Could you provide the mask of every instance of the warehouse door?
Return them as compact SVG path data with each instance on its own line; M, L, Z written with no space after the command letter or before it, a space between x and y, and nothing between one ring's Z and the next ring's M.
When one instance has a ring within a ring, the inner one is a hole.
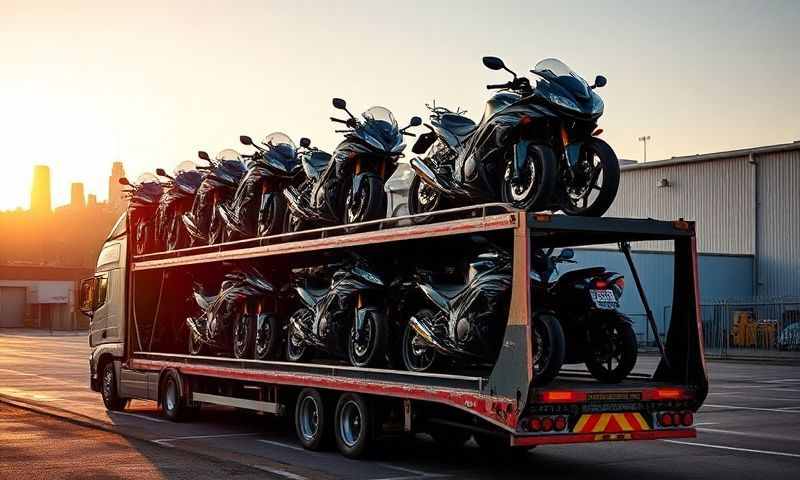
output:
M26 301L26 288L22 287L0 287L0 327L24 327L24 317Z

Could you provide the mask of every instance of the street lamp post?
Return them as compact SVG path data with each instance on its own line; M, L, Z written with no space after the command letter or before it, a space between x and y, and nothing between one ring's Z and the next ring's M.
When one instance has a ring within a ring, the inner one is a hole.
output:
M644 152L644 158L643 163L645 163L647 159L647 152L646 147L647 143L651 138L649 135L647 136L643 136L638 138L639 141L643 142Z

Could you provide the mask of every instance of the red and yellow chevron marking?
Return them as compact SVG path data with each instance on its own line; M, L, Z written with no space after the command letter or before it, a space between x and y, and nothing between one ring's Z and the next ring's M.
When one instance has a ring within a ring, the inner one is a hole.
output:
M625 412L623 413L608 413L586 414L581 416L573 429L573 433L616 433L638 431L649 430L650 428L645 420L639 412Z

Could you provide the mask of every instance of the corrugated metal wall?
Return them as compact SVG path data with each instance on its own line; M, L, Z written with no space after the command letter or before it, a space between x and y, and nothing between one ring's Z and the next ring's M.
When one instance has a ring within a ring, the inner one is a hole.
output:
M747 157L726 160L677 164L656 168L623 169L619 193L614 204L606 215L611 216L650 218L669 220L681 218L698 222L698 248L700 252L742 255L752 254L754 247L753 229L754 225L753 205L754 167L748 163ZM652 243L641 248L656 250L667 250L664 244ZM667 179L671 185L662 189L657 186L661 179Z
M756 157L758 164L758 186L760 201L758 212L758 237L757 256L759 288L758 295L763 297L800 296L800 150L762 154Z
M699 269L701 301L706 303L725 298L747 298L752 296L752 256L735 256L705 255L701 254L699 258ZM633 258L659 329L662 333L668 324L672 302L674 260L671 252L633 252ZM634 320L636 333L643 339L647 330L645 312L637 292L632 275L623 254L618 251L595 249L575 249L576 264L560 264L559 269L560 274L573 269L604 265L609 270L618 272L626 276L626 286L620 309Z

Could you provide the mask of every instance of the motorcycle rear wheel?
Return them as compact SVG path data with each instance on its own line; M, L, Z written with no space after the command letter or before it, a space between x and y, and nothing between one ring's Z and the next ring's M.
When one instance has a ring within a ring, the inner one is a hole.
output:
M291 362L297 362L301 363L310 360L311 354L311 349L298 336L292 324L292 319L298 316L308 315L309 313L304 307L294 312L289 319L286 343L286 353L287 359Z
M588 176L584 185L573 186L567 185L561 208L568 215L600 217L610 208L617 194L620 178L620 171L618 159L612 148L604 140L593 138L584 144L581 154L581 159L576 168L583 166L586 171L583 176ZM591 202L589 200L595 190L597 194ZM602 186L597 184L602 177Z
M513 157L505 164L505 172L501 179L500 191L502 201L527 211L538 211L546 208L548 200L555 188L557 176L556 171L556 159L551 147L544 145L530 145L528 149L528 156L526 164L527 170L522 173L522 184L514 184L511 179L511 172Z
M388 340L388 325L386 325L386 319L372 312L367 312L365 317L364 334L366 337L366 341L356 341L356 333L355 324L351 327L348 345L348 357L351 364L356 367L374 367L379 366L386 356L386 347Z
M233 351L235 357L239 359L247 359L251 358L253 349L255 344L255 317L244 313L238 316L234 322L232 335Z
M440 354L430 346L426 346L409 322L405 327L402 340L402 351L401 351L403 363L407 370L415 372L422 372L432 370L438 362ZM418 317L434 315L432 311L428 309L422 309L414 315Z
M564 362L566 349L566 343L563 329L557 318L549 312L539 312L534 319L534 337L533 341L534 347L534 384L538 386L544 385L550 382L555 378Z
M625 379L635 366L638 355L638 345L635 333L631 324L621 319L603 327L605 334L604 340L611 342L611 350L604 359L595 357L587 359L585 363L587 368L594 378L601 382L611 384L618 383ZM592 346L593 351L598 347Z
M376 176L370 175L363 179L361 183L359 192L353 192L352 187L348 187L345 203L345 219L347 224L357 223L385 218L386 214L386 199L383 180Z
M408 194L408 210L410 215L416 215L435 211L447 208L445 200L442 194L432 187L421 181L419 176L415 175L409 187ZM419 223L424 223L429 217L423 217Z
M279 345L278 341L280 329L279 320L275 314L264 314L260 325L256 322L254 357L259 360L268 360L277 357L277 352Z
M190 329L188 336L188 348L190 355L201 355L206 352L204 352L204 345L201 341Z

